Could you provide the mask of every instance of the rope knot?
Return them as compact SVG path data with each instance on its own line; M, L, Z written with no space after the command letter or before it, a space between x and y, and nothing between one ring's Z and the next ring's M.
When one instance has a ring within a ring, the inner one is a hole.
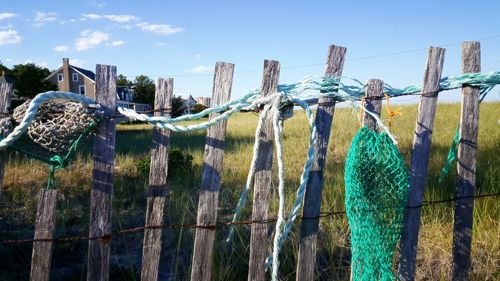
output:
M276 110L280 120L283 121L292 117L293 113L294 103L291 97L289 97L286 93L280 92L281 93L277 93L273 103L273 107Z

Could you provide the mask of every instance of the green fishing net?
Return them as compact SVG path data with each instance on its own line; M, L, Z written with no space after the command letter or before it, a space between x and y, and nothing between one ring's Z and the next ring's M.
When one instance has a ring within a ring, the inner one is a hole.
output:
M34 118L27 131L11 145L13 149L32 158L42 161L51 165L51 172L49 179L48 187L52 188L54 184L54 170L66 167L74 157L78 147L94 129L99 121L95 113L95 109L76 102L58 100L46 102L40 105ZM31 100L27 101L14 109L12 116L1 119L0 126L17 126L23 118Z
M397 244L400 237L403 225L409 187L408 176L404 161L390 137L385 132L379 133L371 130L366 127L362 127L354 138L348 152L345 167L346 208L351 234L352 268L352 280L394 280L394 275L392 271L392 263Z

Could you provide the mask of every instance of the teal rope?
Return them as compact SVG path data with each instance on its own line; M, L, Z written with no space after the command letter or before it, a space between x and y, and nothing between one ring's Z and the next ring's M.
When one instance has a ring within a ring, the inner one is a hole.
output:
M316 140L316 128L314 124L312 111L306 101L308 97L331 97L338 101L359 101L364 94L366 85L355 79L344 77L333 78L325 77L320 81L307 78L296 83L279 85L278 90L290 100L302 107L306 112L309 122L311 134L308 153L308 158L304 166L299 187L297 191L297 196L282 233L275 233L278 237L275 252L279 252L285 240L291 231L294 222L302 205L307 181L311 167L314 151L313 147ZM214 107L206 109L199 113L186 115L177 118L153 117L120 107L117 108L119 112L128 117L147 122L159 128L164 128L179 132L183 132L204 129L229 118L242 110L254 110L271 103L277 96L261 97L261 91L257 89L249 92L239 99ZM63 99L82 103L88 105L96 105L95 101L84 96L65 92L47 92L38 95L32 100L21 123L6 137L0 140L0 148L5 148L12 145L28 128L37 112L39 105L44 102L56 99ZM443 78L440 82L440 91L450 90L466 86L480 87L483 97L495 86L500 84L500 72L491 72L486 74L476 73L467 73L462 75ZM422 86L411 86L400 89L393 88L386 84L385 91L389 96L394 97L418 93L422 91ZM224 112L211 120L194 125L184 126L174 125L173 123L190 120L197 120L213 112ZM48 187L52 187L56 184L54 175L58 165L65 166L64 160L60 164L59 159L51 159L58 164L52 166L48 182ZM248 190L244 189L237 209L241 209L240 203L244 203ZM354 85L342 83L341 79L350 79ZM272 263L272 257L268 257L266 264L267 269ZM312 96L309 91L316 91ZM273 279L278 278L273 273Z
M450 169L457 156L458 152L459 135L459 131L460 127L459 125L456 130L455 136L454 136L450 150L449 150L446 162L441 171L441 173L438 182L441 183L445 180L444 179L449 172Z
M453 139L452 144L448 153L446 162L445 163L441 171L440 178L439 176L438 182L440 183L444 182L444 180L446 176L449 172L451 168L452 165L457 157L458 153L458 146L460 138L460 123L457 127L456 132ZM486 88L486 87L482 89L481 90L480 95L480 99L479 104L483 101L487 94L493 87Z

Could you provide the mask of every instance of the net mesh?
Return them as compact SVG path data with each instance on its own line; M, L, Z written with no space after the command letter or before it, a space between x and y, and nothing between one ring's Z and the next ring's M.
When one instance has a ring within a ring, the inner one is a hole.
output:
M67 101L50 101L40 105L37 113L33 121L24 135L14 143L14 149L23 152L29 156L57 166L66 166L77 146L95 125L98 121L94 113L94 109L86 106L80 103ZM21 105L15 108L12 116L12 120L15 125L19 124L23 118L31 100L28 100Z
M392 270L392 261L403 225L409 187L408 176L404 161L395 145L385 131L380 134L365 127L362 127L353 140L348 152L345 167L346 209L351 232L352 270L352 280L394 280L394 274Z

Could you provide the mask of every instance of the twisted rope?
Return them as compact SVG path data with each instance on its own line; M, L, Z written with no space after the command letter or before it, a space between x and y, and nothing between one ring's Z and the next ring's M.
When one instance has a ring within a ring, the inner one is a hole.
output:
M266 110L273 109L273 125L275 129L275 139L278 156L280 202L274 242L273 254L266 259L266 269L273 265L272 279L277 280L278 266L278 256L285 240L291 231L294 222L302 205L306 189L307 182L312 164L317 134L312 111L307 102L308 97L317 98L321 96L331 97L338 101L347 101L355 108L360 108L375 118L380 127L384 129L395 143L395 138L379 118L374 114L354 101L360 101L364 93L365 85L358 80L344 77L338 77L334 78L326 77L319 81L308 77L296 83L278 85L278 93L265 97L261 97L261 90L257 89L249 92L239 99L228 102L222 105L206 109L199 113L186 115L176 118L154 117L139 113L130 109L120 107L116 109L126 117L149 123L157 127L178 132L184 132L196 130L203 130L221 121L229 118L242 110L254 110L262 107ZM283 218L284 208L284 164L282 152L282 131L281 122L285 117L284 106L297 104L305 110L308 119L310 130L308 157L303 169L295 201L285 223ZM57 91L39 94L32 100L20 124L14 128L12 132L0 141L0 149L10 146L27 130L36 114L41 103L58 99L79 102L88 106L99 106L95 101L85 96L71 93ZM486 74L476 73L467 73L462 75L443 78L440 83L440 91L455 89L465 86L480 87L483 97L495 86L500 84L500 72L491 72ZM233 222L236 221L247 200L248 193L252 185L255 172L255 165L259 155L258 149L259 145L258 134L262 126L263 120L259 120L257 128L252 161L246 184L235 210ZM422 86L411 86L400 89L393 88L384 84L385 92L392 97L418 93L422 91ZM173 124L182 121L197 120L213 112L224 112L211 120L194 125L182 126ZM350 79L355 85L342 84L341 79ZM229 232L228 242L233 235L234 227ZM312 95L310 91L316 91ZM422 93L423 95L432 93Z

